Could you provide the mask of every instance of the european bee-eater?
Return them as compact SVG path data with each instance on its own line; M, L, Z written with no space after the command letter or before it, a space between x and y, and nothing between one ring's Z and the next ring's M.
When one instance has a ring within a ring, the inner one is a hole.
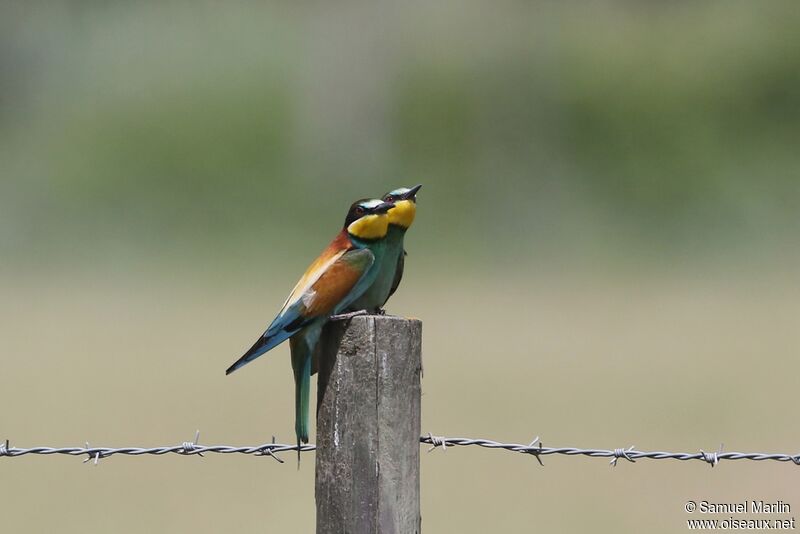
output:
M405 252L403 246L405 233L414 221L416 210L416 193L422 188L421 184L410 188L402 188L396 189L384 195L383 200L394 205L388 210L389 226L385 240L385 246L386 250L377 275L373 284L348 306L348 311L366 310L370 312L379 311L398 287L403 276Z
M324 251L309 267L294 288L276 317L263 334L243 356L226 370L227 375L290 338L291 358L295 381L295 427L298 445L308 442L309 419L308 414L312 356L324 325L330 317L343 311L373 283L383 262L388 224L387 211L394 205L381 200L359 200L350 207L343 228Z

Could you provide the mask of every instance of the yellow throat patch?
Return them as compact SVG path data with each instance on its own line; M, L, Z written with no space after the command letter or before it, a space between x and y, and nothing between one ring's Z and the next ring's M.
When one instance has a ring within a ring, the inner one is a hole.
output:
M388 229L389 219L386 214L372 214L361 217L347 226L347 232L357 238L368 240L379 239L385 237Z
M395 203L394 207L388 211L389 223L408 229L412 224L414 220L416 211L416 203L410 200L402 200Z

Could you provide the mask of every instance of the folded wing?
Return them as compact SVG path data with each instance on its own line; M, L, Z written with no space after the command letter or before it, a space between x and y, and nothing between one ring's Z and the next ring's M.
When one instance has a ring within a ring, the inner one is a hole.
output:
M242 357L226 370L226 375L248 363L281 343L315 320L337 313L352 300L352 292L374 262L374 255L367 249L347 249L328 255L331 246L309 268L295 287L279 313L264 333Z

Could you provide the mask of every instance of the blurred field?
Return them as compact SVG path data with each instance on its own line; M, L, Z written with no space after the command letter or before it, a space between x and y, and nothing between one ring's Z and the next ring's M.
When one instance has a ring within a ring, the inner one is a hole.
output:
M547 446L692 450L798 452L793 416L800 365L800 186L800 38L800 15L794 2L659 3L607 2L584 5L549 3L414 2L398 5L358 3L54 3L6 2L0 9L0 398L0 437L18 445L166 445L191 439L199 427L202 443L249 444L292 440L292 383L286 346L228 378L222 372L268 323L303 269L337 231L350 201L422 181L419 217L409 236L408 276L388 311L424 320L423 430L525 443L538 434ZM777 463L727 462L713 469L699 462L642 461L611 468L600 459L550 457L543 469L531 457L471 448L422 455L423 526L426 532L683 532L685 500L781 499L800 511L796 467ZM302 467L251 457L113 457L95 468L75 458L29 456L1 462L0 529L10 532L313 532L313 455L306 455Z
M800 363L800 288L793 276L676 278L636 277L624 280L559 277L483 281L479 289L470 280L420 272L412 265L406 285L393 303L392 311L422 317L424 324L423 430L524 442L540 434L547 445L678 450L712 449L724 441L726 450L797 451L797 433L791 418ZM223 371L259 330L287 289L276 283L188 282L175 278L59 278L3 288L0 337L6 360L0 383L4 404L1 432L19 446L46 444L158 445L185 441L200 427L202 443L247 444L292 439L292 387L287 348L280 348L239 374L224 378ZM532 459L496 451L457 449L422 455L423 524L428 532L528 531L683 531L683 502L688 498L728 501L759 498L797 502L796 473L790 464L725 463L713 470L700 463L644 462L611 469L603 459L547 458L543 469ZM298 473L293 464L249 457L165 458L110 458L95 468L74 458L28 457L3 462L3 524L25 532L124 532L313 531L313 455L307 455Z

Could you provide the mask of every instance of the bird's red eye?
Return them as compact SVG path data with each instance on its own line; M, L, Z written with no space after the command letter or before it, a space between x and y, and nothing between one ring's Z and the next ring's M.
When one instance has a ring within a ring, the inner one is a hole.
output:
M392 203L395 201L395 197L391 195L389 195L385 197L384 201L387 202Z
M364 213L364 208L360 206L358 206L355 211L357 215L363 215Z

